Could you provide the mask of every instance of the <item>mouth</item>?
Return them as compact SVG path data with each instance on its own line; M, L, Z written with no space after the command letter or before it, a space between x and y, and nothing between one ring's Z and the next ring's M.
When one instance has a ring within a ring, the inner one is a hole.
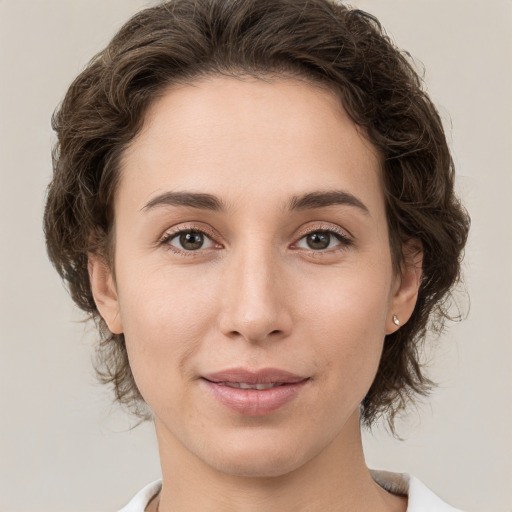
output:
M240 387L243 389L267 389L260 387L253 387L262 385L271 387L288 384L294 384L310 378L301 376L288 371L276 368L264 368L256 370L251 370L243 368L233 368L222 371L202 376L202 378L214 383L235 387Z
M220 403L237 413L249 416L261 416L276 411L297 397L305 386L312 378L305 377L283 370L272 368L267 368L254 371L241 368L235 368L224 371L206 375L201 378L207 388Z

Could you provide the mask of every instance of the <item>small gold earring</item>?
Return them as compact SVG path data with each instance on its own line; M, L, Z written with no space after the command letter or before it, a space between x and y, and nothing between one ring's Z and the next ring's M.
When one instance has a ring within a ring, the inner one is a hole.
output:
M398 315L393 315L392 320L395 325L399 327L400 326L400 322L397 316Z

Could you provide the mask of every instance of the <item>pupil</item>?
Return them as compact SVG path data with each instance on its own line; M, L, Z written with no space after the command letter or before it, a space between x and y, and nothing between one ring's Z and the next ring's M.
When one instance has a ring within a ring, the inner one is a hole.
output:
M315 233L308 235L307 240L308 246L312 249L325 249L329 246L330 240L330 234L326 233Z
M186 233L182 233L180 236L180 242L182 246L186 249L191 250L196 250L200 248L203 244L203 234L196 232L190 232Z

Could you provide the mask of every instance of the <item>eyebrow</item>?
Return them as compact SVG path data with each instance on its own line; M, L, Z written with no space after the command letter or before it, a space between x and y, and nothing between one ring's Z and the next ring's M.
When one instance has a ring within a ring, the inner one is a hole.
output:
M291 197L288 204L288 211L301 211L311 209L317 209L335 205L343 205L355 207L359 209L364 213L369 215L369 211L362 201L350 193L339 190L334 190L330 191L317 191ZM141 209L145 211L149 210L162 206L182 206L213 211L225 211L226 207L222 200L213 194L190 192L164 192L151 200Z
M335 205L345 205L355 207L359 209L366 214L369 215L369 210L362 201L350 193L339 190L335 190L331 191L322 191L307 193L300 196L293 196L290 201L289 206L289 211L296 211L322 208Z
M214 195L204 193L186 192L166 192L157 196L147 203L141 210L149 210L161 206L183 206L214 211L222 211L226 209L222 201Z

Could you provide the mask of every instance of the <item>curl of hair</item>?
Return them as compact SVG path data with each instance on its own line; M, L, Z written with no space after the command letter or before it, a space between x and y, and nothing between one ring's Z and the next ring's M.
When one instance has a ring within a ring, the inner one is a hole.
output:
M447 316L446 298L460 277L461 259L469 228L469 217L454 194L454 168L441 121L407 55L394 46L374 16L331 0L174 0L142 11L127 22L104 50L95 57L72 84L51 123L59 138L53 153L54 176L48 191L44 222L48 256L68 286L74 303L96 320L101 337L97 355L97 371L101 380L114 386L116 398L142 418L141 397L130 369L123 336L110 333L98 312L91 291L88 272L88 253L101 253L113 267L113 198L118 184L120 159L124 150L141 128L147 107L171 85L216 75L267 77L294 77L327 87L337 95L354 122L364 128L367 137L383 158L383 181L393 260L397 272L404 266L403 243L413 238L420 241L423 251L422 280L415 309L409 321L386 339L378 373L361 406L363 422L369 427L378 416L385 416L393 430L393 419L416 395L426 395L433 384L424 374L418 351L428 329L440 331Z

